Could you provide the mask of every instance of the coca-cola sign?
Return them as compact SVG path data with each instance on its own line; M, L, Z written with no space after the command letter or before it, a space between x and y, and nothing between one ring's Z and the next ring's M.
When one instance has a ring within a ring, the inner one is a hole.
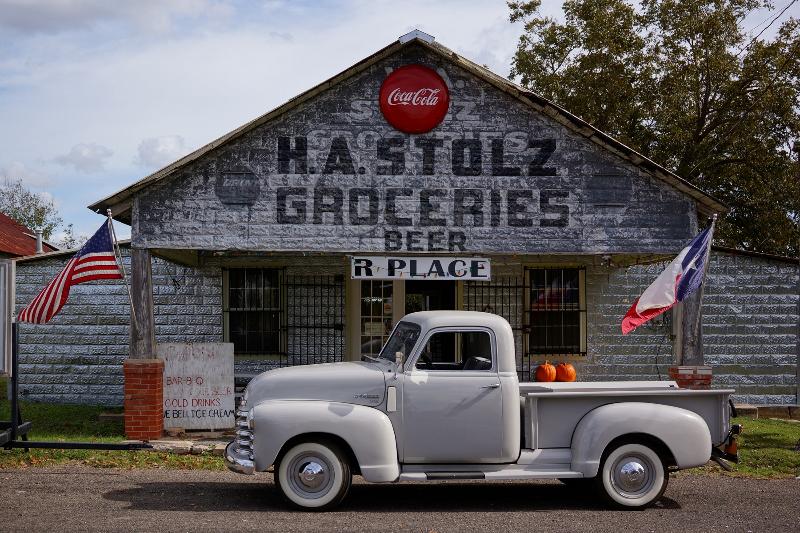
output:
M395 128L403 132L416 134L430 131L444 119L449 107L449 92L443 79L432 69L419 65L408 65L395 69L382 83L379 96L381 111L388 122Z

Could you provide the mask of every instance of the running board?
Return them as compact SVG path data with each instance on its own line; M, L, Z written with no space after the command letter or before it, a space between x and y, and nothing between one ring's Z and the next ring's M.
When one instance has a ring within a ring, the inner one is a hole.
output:
M462 480L481 480L490 481L513 480L554 479L567 478L582 478L584 474L564 468L540 469L524 468L528 465L506 465L500 466L486 465L485 471L477 471L473 468L480 465L470 465L473 470L462 470L434 471L426 472L422 471L404 470L399 477L400 481Z
M476 472L460 471L458 472L425 472L425 476L427 480L473 480L477 479L481 480L485 479L485 473L481 472Z

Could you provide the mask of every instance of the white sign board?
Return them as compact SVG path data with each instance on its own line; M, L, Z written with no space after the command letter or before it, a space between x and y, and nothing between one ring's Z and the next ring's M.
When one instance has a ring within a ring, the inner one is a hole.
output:
M377 256L353 256L351 260L351 279L369 280L374 279L436 280L472 280L489 281L491 276L491 266L489 258L465 257L425 257Z
M158 358L164 360L164 428L198 429L209 430L233 428L235 424L234 373L234 352L232 343L166 343L157 345Z

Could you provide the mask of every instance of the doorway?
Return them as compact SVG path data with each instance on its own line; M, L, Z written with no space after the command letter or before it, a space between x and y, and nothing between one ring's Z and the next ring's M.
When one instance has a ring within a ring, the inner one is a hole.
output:
M419 311L434 310L454 310L459 308L459 283L455 281L432 280L428 281L384 280L351 280L348 284L346 314L348 348L346 360L358 360L363 355L376 356L386 341L394 326L405 314Z
M452 310L456 309L456 281L440 281L405 281L405 314L421 311L440 310Z

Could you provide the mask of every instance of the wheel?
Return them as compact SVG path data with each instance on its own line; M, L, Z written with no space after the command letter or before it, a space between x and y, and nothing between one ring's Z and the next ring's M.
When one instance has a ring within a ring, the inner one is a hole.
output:
M283 455L276 470L277 484L285 498L293 505L302 509L320 511L330 509L341 503L348 493L352 479L350 467L346 457L336 445L326 442L304 442L294 446Z
M657 452L643 444L629 443L620 445L608 452L601 464L598 475L595 479L596 486L612 505L623 508L634 509L644 508L661 497L666 489L668 481L668 474L664 464Z

